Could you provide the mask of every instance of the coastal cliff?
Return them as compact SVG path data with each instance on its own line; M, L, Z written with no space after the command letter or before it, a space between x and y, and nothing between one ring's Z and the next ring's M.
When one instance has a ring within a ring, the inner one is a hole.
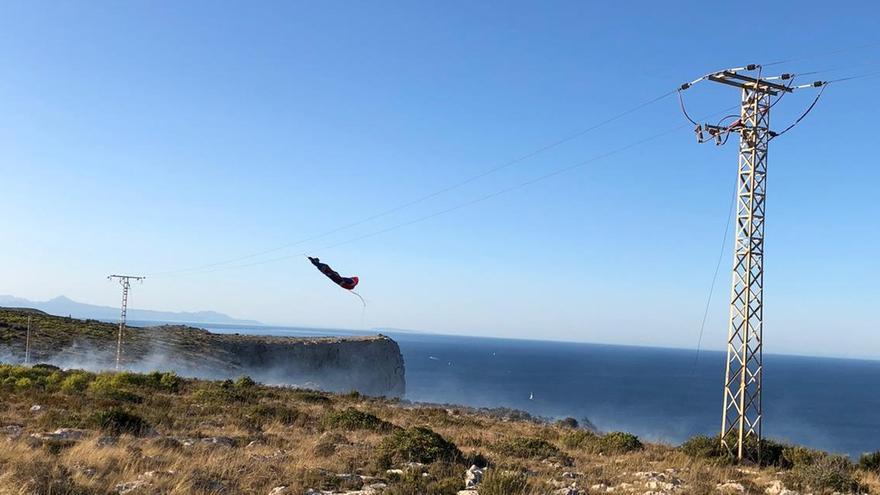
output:
M123 337L122 368L135 371L170 370L186 376L215 379L235 378L244 374L267 384L287 385L343 392L355 390L366 395L400 397L405 391L404 361L397 343L386 336L302 338L213 333L202 329L177 325L140 328L128 327ZM99 321L53 316L36 310L0 308L0 361L23 362L26 346L28 317L31 317L30 362L50 363L61 367L94 370L111 369L115 366L117 326Z

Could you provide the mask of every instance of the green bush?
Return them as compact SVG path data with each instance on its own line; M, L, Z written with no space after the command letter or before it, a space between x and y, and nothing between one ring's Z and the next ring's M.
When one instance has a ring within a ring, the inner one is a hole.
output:
M100 374L89 384L87 388L90 393L98 397L125 402L134 403L142 403L144 398L128 389L134 381L129 376L139 376L128 373L120 373L118 374Z
M385 470L393 465L409 462L417 462L428 464L438 461L444 461L450 463L459 463L463 457L461 452L456 445L430 429L423 427L415 427L407 429L398 429L382 440L375 450L377 465Z
M867 453L862 455L859 460L859 467L864 470L871 471L876 473L880 473L880 451L876 451L872 453Z
M697 435L684 442L679 448L683 453L691 457L714 460L725 463L732 462L733 459L722 445L719 437L703 435Z
M259 404L249 408L246 414L262 423L272 421L277 421L285 425L292 425L308 418L306 415L296 409L276 404Z
M560 455L560 450L554 445L543 439L531 437L513 437L499 442L493 446L493 449L500 454L521 459L541 459L558 456Z
M792 446L782 448L781 461L777 464L783 468L788 469L812 464L827 456L828 454L820 451L799 446ZM762 458L764 453L762 450Z
M340 411L335 411L325 416L323 423L326 428L331 429L356 430L389 431L393 429L394 425L383 420L370 413L364 412L354 408L347 408Z
M605 454L621 454L642 449L643 445L635 435L623 432L611 432L600 437L595 443L595 452Z
M16 390L20 391L27 390L33 387L34 383L31 379L26 377L23 377L16 380L14 385Z
M383 491L383 495L455 495L464 488L464 482L457 476L445 476L437 478L433 476L423 476L419 471L407 471L398 479L393 481L387 489Z
M332 403L332 401L325 393L308 389L300 389L292 392L293 398L304 402L323 405L328 405Z
M234 387L241 389L248 389L252 388L256 386L256 382L250 377L245 375L238 378L234 383Z
M812 462L795 466L783 475L783 481L787 487L800 491L831 492L858 493L859 484L855 477L854 467L847 457L832 455L824 455Z
M75 393L85 391L91 381L92 375L84 372L75 371L70 373L61 381L60 388L63 391L67 393Z
M141 417L137 415L118 408L108 410L100 411L93 416L93 422L104 431L115 435L130 434L137 436L144 434L150 427L149 423Z
M520 495L530 493L529 480L522 474L498 471L493 469L488 471L483 481L479 487L479 491L480 495Z
M575 430L566 434L561 438L561 442L564 447L571 449L587 449L596 442L599 437L595 433L585 430Z
M564 428L576 429L580 426L578 422L575 418L567 417L566 418L558 420L556 423L557 426Z

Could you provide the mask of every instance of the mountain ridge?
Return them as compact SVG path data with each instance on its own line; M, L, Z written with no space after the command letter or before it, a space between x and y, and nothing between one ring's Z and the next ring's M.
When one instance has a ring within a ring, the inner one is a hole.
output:
M115 307L90 304L75 301L63 295L44 301L34 301L10 295L0 295L0 306L19 308L28 308L37 309L51 314L84 318L111 320L119 317L119 308ZM214 323L256 325L263 325L263 323L255 320L237 319L223 313L212 311L180 312L153 310L130 308L127 312L127 318L131 320L143 320L180 323L184 322L193 323Z

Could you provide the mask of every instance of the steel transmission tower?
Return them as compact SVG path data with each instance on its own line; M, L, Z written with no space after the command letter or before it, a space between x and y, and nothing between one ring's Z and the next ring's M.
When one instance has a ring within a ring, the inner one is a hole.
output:
M800 86L779 83L795 78L791 73L762 79L760 65L749 66L713 73L681 86L679 94L697 82L707 80L738 88L741 92L740 113L723 118L717 125L698 124L688 116L682 99L682 109L689 120L697 126L695 130L699 143L711 141L722 146L733 132L739 134L738 178L736 192L735 234L722 419L720 442L736 459L760 462L762 433L763 324L764 244L767 156L769 141L792 128L813 108L818 98L796 122L780 133L773 132L769 126L770 110L783 95L795 89L826 86L820 81ZM741 74L757 70L757 77Z
M122 342L126 321L128 294L132 280L141 281L146 277L123 275L110 275L107 279L117 279L122 287L122 296L121 309L117 341L116 359L115 368L118 371L120 367L122 348Z

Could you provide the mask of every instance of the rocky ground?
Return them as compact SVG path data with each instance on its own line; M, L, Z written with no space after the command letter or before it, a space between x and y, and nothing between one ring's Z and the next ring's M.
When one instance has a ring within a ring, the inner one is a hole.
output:
M867 458L860 467L845 459L806 449L767 444L768 462L763 466L738 466L728 462L713 439L697 438L680 447L645 444L627 433L598 433L581 427L573 420L546 422L515 411L491 411L410 404L398 400L265 386L248 379L213 381L183 379L171 373L93 373L61 370L47 366L25 367L0 365L0 494L321 494L450 495L553 494L558 495L603 494L674 495L712 493L790 495L797 493L867 493L880 487L877 473L880 457Z

